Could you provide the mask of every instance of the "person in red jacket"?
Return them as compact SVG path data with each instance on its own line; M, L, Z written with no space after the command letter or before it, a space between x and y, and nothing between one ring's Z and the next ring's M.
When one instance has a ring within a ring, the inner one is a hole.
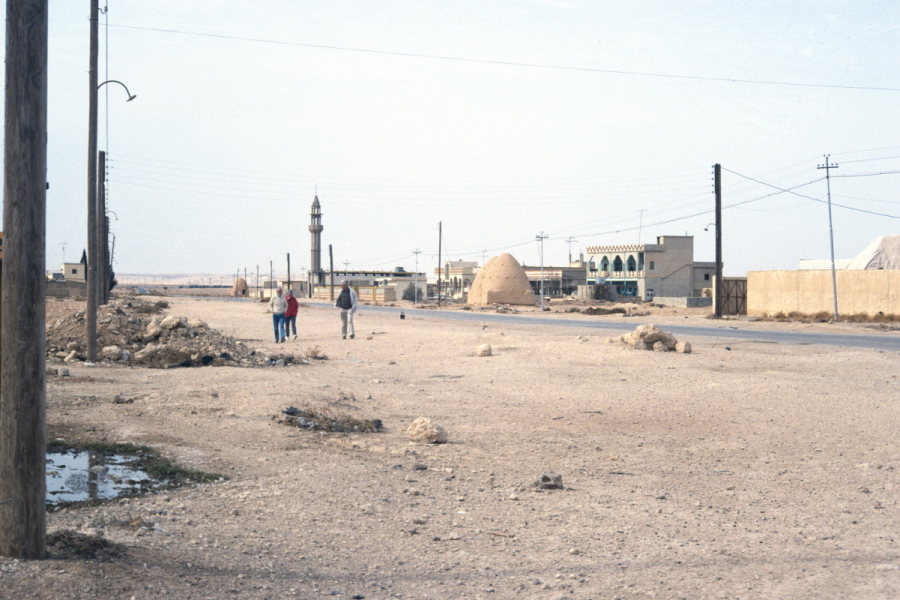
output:
M285 337L291 335L291 329L293 332L293 339L297 340L296 317L298 313L298 301L294 296L292 290L288 290L286 293L287 308L284 314L284 333Z

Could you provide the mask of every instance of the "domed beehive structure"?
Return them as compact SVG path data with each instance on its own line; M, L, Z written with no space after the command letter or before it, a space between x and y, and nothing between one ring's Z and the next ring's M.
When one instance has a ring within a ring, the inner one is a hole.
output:
M535 297L528 279L522 267L512 255L505 253L488 260L478 273L468 293L467 302L471 304L481 305L488 304L508 304L533 306L535 302Z
M234 281L231 293L233 297L246 297L248 294L248 287L245 281L242 277L239 277Z

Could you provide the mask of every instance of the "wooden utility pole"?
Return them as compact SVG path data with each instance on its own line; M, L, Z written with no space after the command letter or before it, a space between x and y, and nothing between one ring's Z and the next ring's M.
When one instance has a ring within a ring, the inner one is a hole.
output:
M290 253L287 253L287 289L290 290L291 288L291 279L290 258Z
M438 308L442 307L441 306L441 279L443 275L443 267L441 258L442 234L442 222L439 222L438 226L439 232L439 253L438 251L439 265L437 284Z
M6 0L6 71L4 173L3 196L4 267L2 271L2 311L0 345L0 518L0 555L32 559L46 558L46 422L44 370L45 366L45 284L47 94L48 0Z
M98 267L99 271L98 276L98 298L99 304L106 305L109 300L109 291L111 276L109 262L108 227L108 218L106 212L106 192L105 188L106 172L106 151L99 151L98 165L97 217L99 237L99 253L100 257Z
M98 221L97 210L97 171L98 71L98 38L99 0L91 0L90 18L89 99L88 166L88 215L87 219L88 259L86 278L86 353L88 361L96 361L98 356L97 325L99 278L99 244L97 226Z
M721 318L723 314L723 270L722 256L721 203L722 192L721 191L721 168L720 164L714 164L715 207L716 237L715 243L716 263L715 285L714 292L715 302L714 313L716 318Z

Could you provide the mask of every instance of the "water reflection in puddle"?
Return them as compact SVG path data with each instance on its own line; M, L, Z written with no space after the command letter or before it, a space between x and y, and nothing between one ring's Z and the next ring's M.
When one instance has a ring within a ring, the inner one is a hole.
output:
M46 469L47 503L52 504L63 502L78 502L90 500L104 500L147 491L161 484L146 473L134 467L135 457L118 454L107 454L89 451L68 450L48 452Z

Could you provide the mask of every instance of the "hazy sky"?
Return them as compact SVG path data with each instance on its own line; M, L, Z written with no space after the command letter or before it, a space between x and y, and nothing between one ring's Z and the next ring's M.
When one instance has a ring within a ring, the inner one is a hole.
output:
M660 1L334 2L221 0L214 2L108 0L108 12L100 17L100 80L121 80L138 99L128 103L122 86L105 85L100 94L100 148L109 150L109 209L114 212L115 270L120 273L232 273L242 268L284 271L288 251L294 273L309 265L309 208L317 188L323 211L323 245L333 244L336 268L366 269L413 268L418 248L420 271L437 266L438 222L443 222L444 258L474 260L506 250L528 265L539 262L535 235L545 232L545 264L563 262L587 245L650 242L656 235L695 235L695 260L714 260L713 206L712 165L723 165L723 244L726 275L769 269L795 269L799 258L828 258L829 242L823 153L839 164L832 181L835 256L850 259L879 234L900 234L900 3L893 1ZM86 242L86 187L89 44L89 0L50 3L48 268L57 268L63 257L77 261Z

